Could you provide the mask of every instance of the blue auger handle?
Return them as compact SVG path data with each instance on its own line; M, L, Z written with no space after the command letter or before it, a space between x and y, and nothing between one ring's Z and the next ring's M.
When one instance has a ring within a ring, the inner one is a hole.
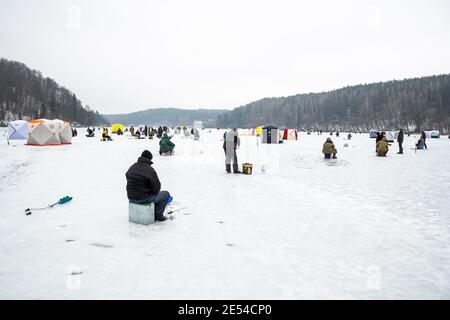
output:
M54 206L59 204L60 205L65 204L69 202L73 199L73 198L74 197L66 196L62 198L57 202L51 205L50 206L50 207L54 207Z
M62 198L58 201L58 204L64 204L70 202L73 198L74 197L66 196Z

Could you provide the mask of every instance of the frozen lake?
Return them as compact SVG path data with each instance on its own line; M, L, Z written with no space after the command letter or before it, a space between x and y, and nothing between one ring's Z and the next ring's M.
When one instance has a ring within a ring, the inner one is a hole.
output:
M393 144L387 158L375 157L375 142L366 134L357 134L348 142L345 134L333 139L338 149L338 160L325 161L321 153L325 136L300 134L299 140L277 145L261 145L254 136L243 136L238 161L254 163L254 172L252 176L226 174L222 144L223 131L204 129L198 142L175 135L176 155L172 157L159 157L157 140L135 140L127 136L115 137L113 142L99 142L100 138L87 139L83 128L70 146L55 147L8 146L4 132L0 130L0 299L109 299L113 298L154 299L331 299L336 298L351 299L450 298L450 160L450 138L427 139L429 150L414 152L415 137L405 137L405 155L397 155L397 145ZM171 191L178 206L188 207L177 213L174 220L147 226L129 224L125 172L145 148L154 153L154 166L165 190ZM74 200L69 204L26 216L24 210L29 207L45 206L66 195L74 196Z

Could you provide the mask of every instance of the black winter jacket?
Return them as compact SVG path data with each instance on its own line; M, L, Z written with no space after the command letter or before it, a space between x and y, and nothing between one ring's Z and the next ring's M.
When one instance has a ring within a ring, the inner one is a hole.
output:
M397 139L398 144L399 143L403 143L404 139L404 134L403 132L399 132Z
M127 191L128 199L133 200L142 200L147 198L151 195L155 195L158 194L161 188L161 184L158 177L156 172L152 166L153 162L143 157L139 157L137 162L130 167L126 174L127 182Z

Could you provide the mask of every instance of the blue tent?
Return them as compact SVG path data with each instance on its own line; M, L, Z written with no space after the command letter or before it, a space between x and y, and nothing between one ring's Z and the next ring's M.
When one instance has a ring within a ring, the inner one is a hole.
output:
M28 126L26 121L22 120L17 120L15 121L11 121L8 125L8 140L24 140L28 139Z

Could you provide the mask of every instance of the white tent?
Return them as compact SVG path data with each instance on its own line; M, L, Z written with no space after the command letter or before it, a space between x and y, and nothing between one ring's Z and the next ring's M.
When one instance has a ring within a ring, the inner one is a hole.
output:
M378 130L371 130L370 133L370 138L377 138Z
M202 121L194 121L193 126L194 129L202 130L203 126Z
M28 128L29 132L28 136L27 145L36 145L40 146L49 145L53 145L70 144L72 140L71 128L70 123L59 120L55 120L39 119L39 120L28 121Z
M26 140L28 137L28 129L27 122L23 120L17 120L15 121L11 121L8 125L8 140Z
M389 131L384 132L386 133L386 140L389 142L395 142L394 136L393 132Z
M426 137L429 138L440 138L440 134L439 130L432 130L430 131L425 131Z
M440 131L438 130L435 130L431 131L431 138L440 138Z
M389 142L395 142L395 137L393 132L391 131L373 130L371 130L370 133L370 138L377 138L377 134L380 132L384 132L386 137L386 140Z
M238 129L238 132L239 136L251 136L252 134L251 130L245 129Z
M61 125L60 131L59 133L59 137L61 144L71 144L72 142L72 130L71 126L69 122L63 122Z

